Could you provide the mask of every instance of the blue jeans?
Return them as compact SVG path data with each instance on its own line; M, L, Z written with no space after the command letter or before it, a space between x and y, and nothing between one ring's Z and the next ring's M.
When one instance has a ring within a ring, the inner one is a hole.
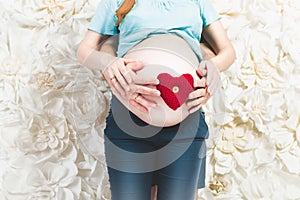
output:
M112 108L107 119L107 125L105 131L105 152L111 188L112 200L146 200L150 199L151 185L158 185L158 200L193 200L197 186L204 186L205 172L205 155L206 153L205 140L208 136L208 129L203 114L199 111L192 114L179 124L169 127L155 127L147 124L130 112L117 101L114 97L112 100Z

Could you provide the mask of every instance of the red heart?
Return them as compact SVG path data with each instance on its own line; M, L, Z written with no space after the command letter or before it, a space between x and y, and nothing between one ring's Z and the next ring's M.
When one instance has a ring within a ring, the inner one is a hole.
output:
M194 80L191 74L184 74L178 77L174 77L167 73L162 73L160 74L159 74L157 78L158 78L160 82L158 86L157 84L157 89L161 92L161 96L164 101L171 109L175 110L181 106L186 100L189 94L194 90L193 85Z

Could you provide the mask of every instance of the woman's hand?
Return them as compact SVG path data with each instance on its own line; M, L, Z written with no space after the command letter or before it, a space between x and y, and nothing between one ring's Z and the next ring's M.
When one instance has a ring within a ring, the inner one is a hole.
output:
M109 85L111 89L114 94L118 94L128 99L129 99L129 103L143 112L148 112L150 108L156 106L156 102L154 102L146 98L144 95L156 96L160 96L160 92L154 87L159 83L158 79L139 79L135 72L143 69L144 65L142 62L128 59L121 58L117 58L113 63L103 70L103 74Z
M102 72L111 89L114 94L118 94L122 96L126 96L126 95L130 90L130 85L132 82L133 71L126 67L127 64L132 61L123 58L119 58L115 57L115 58ZM140 65L143 63L140 63L136 62L136 65Z
M156 89L156 85L160 84L159 83L159 80L157 78L153 78L145 79L146 78L140 79L138 75L135 73L144 68L144 64L138 61L131 61L133 62L128 62L126 66L131 70L134 72L132 76L132 82L130 85L130 92L128 96L129 101L131 105L132 105L141 111L147 113L151 108L156 106L158 104L157 103L146 98L147 94L149 96L160 96L160 91Z
M151 108L156 106L157 104L157 103L148 99L143 95L141 93L135 92L131 94L129 98L129 103L135 107L136 108L145 113L148 113ZM154 96L158 96L160 95L156 95Z

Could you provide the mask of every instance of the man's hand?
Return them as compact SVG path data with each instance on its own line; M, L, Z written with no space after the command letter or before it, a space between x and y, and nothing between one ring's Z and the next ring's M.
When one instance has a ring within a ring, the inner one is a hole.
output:
M210 96L213 96L216 91L220 86L221 81L219 69L215 66L213 62L209 60L203 60L199 65L197 71L197 73L201 76L199 77L204 77L206 78L207 90Z
M192 92L190 93L186 102L187 107L190 114L200 109L208 100L210 96L208 92L207 91L206 78L201 76L202 75L198 74L198 77L194 82L194 88L197 88ZM196 72L198 73L198 71Z

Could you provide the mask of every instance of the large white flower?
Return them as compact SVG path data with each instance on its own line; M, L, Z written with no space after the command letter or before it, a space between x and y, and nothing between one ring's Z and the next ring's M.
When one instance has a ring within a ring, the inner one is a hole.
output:
M79 177L77 177L77 170L76 166L73 162L69 161L62 161L61 163L45 162L41 164L37 164L35 158L24 158L15 162L14 168L7 172L4 177L2 186L4 195L8 199L13 199L17 200L26 199L37 199L58 200L65 199L74 200L79 199L79 196L81 188L81 182Z
M101 78L93 75L93 73L89 70L83 69L79 69L72 72L72 76L63 76L61 79L67 81L67 85L62 86L64 87L63 92L67 107L66 108L66 113L69 120L79 132L83 133L87 130L92 130L90 125L95 123L100 116L102 123L105 118L107 114L109 106L109 101L106 95L109 95L108 91L103 81L99 80Z
M254 31L250 29L248 33L250 33L249 38L247 38L247 45L246 46L248 55L246 54L248 59L250 59L248 63L244 63L243 66L247 67L247 71L242 70L240 79L247 79L247 74L252 76L254 82L248 82L248 87L252 87L257 84L265 88L270 88L270 89L274 86L274 82L276 82L274 78L277 74L276 67L277 69L279 59L280 51L280 46L275 43L279 37L275 37L272 33L268 33L267 31Z
M253 127L254 126L250 124L252 123L247 123L239 122L242 124L237 124L230 126L228 125L223 127L222 133L222 137L217 145L218 148L225 153L232 153L237 149L241 151L245 151L254 149L256 147L255 136L255 131L249 127Z
M110 93L107 88L104 82L99 74L93 74L90 70L82 69L78 69L77 71L73 71L73 76L64 75L59 83L64 95L65 109L66 118L71 124L77 132L80 141L82 145L81 148L94 156L101 161L104 157L103 140L103 130L105 126L105 119L108 114Z
M47 65L49 62L50 58L46 57L50 54L46 52L46 48L48 41L47 31L41 31L23 28L18 26L13 22L7 22L3 25L7 28L2 32L3 38L0 37L1 44L0 51L0 70L1 74L7 76L11 77L26 78L32 74L37 72L51 69L51 67Z
M69 135L65 120L61 118L54 116L49 117L40 115L37 115L32 118L29 129L29 135L25 134L22 136L22 140L23 148L28 148L32 147L32 150L38 152L57 150L61 152L65 149L69 139L68 140Z
M255 165L252 161L253 157L253 151L258 147L259 143L257 142L259 137L255 131L252 122L245 123L241 121L239 123L237 118L233 122L222 127L221 132L221 136L215 139L216 148L214 151L214 159L216 159L215 168L215 172L219 174L229 173L236 165L240 166L246 170L250 169Z
M264 90L260 87L253 87L246 90L240 94L240 95L236 100L235 104L233 105L233 109L240 118L245 122L249 120L253 120L254 122L254 127L255 127L260 131L264 133L266 133L267 128L266 125L267 123L272 121L273 120L275 116L270 111L272 110L273 106L277 108L281 105L273 105L272 100L267 92L263 91Z
M20 106L24 109L18 109L11 107L15 109L10 111L9 106L14 104L4 104L3 109L4 117L2 121L4 128L2 134L3 141L9 142L10 146L15 146L26 152L41 154L47 153L50 155L54 153L60 155L68 148L72 145L70 141L70 134L64 114L63 98L59 98L59 93L50 90L46 93L29 86L24 88L20 92L18 97L20 100ZM41 98L32 98L32 96L38 96ZM11 117L9 117L11 113L15 114Z

